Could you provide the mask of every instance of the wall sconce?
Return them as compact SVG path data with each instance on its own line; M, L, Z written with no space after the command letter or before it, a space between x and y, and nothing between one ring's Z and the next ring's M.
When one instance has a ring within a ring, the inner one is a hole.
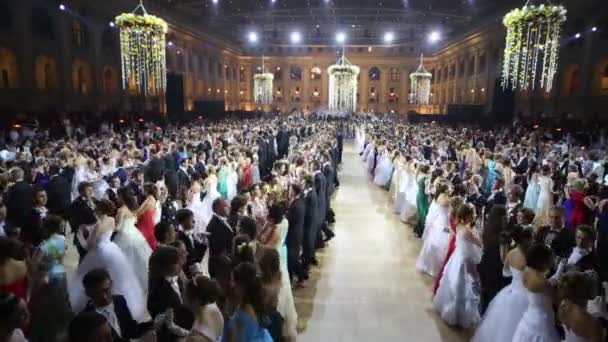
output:
M313 96L318 97L319 95L319 91L315 90L314 92L313 90Z

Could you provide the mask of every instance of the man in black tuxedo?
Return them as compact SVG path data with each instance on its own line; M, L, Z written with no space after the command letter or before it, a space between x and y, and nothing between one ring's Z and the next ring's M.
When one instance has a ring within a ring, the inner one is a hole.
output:
M528 157L528 153L527 149L523 149L522 154L522 155L516 165L515 170L516 174L522 175L526 173L528 169L528 163L529 165Z
M195 274L201 272L201 266L200 264L205 254L207 248L199 236L196 236L194 230L194 215L192 211L188 209L182 209L177 212L176 216L179 227L176 239L182 241L184 244L188 253L188 256L183 268L185 274L190 278Z
M50 165L49 170L50 180L46 187L48 202L47 206L50 213L64 217L66 217L67 210L70 206L71 202L71 185L65 177L59 174L59 168L55 165Z
M129 189L130 188L140 204L145 200L145 196L143 188L144 182L144 176L143 171L139 169L135 169L131 175L131 180L128 185Z
M59 174L65 178L69 184L72 184L74 178L75 172L75 170L73 166L69 165L68 161L62 158L60 161L60 167Z
M208 225L207 226L210 253L210 257L227 255L231 254L234 235L234 231L226 219L229 212L229 205L225 200L218 198L212 203L213 216Z
M119 207L118 202L118 191L120 187L121 182L119 177L115 175L111 175L108 182L109 187L106 191L106 199L107 199L113 203L117 208Z
M328 202L335 191L336 187L336 171L331 161L329 154L326 154L325 162L323 166L323 173L326 179L327 197Z
M553 206L549 212L549 218L552 225L548 226L540 227L537 232L535 238L536 242L545 244L550 246L556 256L563 259L567 258L571 255L572 251L576 244L575 236L573 232L565 227L565 215L563 207Z
M180 164L179 168L177 172L177 179L178 189L186 189L190 188L190 183L189 164L189 160L187 159L183 159Z
M314 181L311 175L304 176L304 195L305 211L303 227L303 240L302 259L303 277L307 279L310 266L314 261L314 258L316 238L315 231L318 220L317 218L319 209L316 192L314 188Z
M112 280L108 272L104 269L95 269L88 272L83 279L83 284L85 292L90 299L83 311L90 312L96 312L102 315L106 319L112 330L113 341L118 342L128 342L132 339L139 339L147 333L154 329L154 321L150 321L139 323L134 319L125 299L122 295L112 295Z
M493 185L492 190L490 194L487 199L486 208L486 213L495 205L506 205L507 199L504 190L504 180L500 178L496 178Z
M79 197L73 201L68 210L68 219L71 229L74 234L74 243L78 251L81 260L87 252L85 248L82 247L77 237L81 225L90 225L96 223L97 221L94 210L93 195L93 187L91 183L87 182L81 182L78 186Z
M26 222L28 213L33 209L33 189L31 185L24 181L24 170L18 167L13 167L9 172L10 179L14 184L10 187L5 195L5 199L4 199L7 210L7 222L8 222L16 226L22 227Z
M286 157L289 149L289 134L283 125L282 125L279 130L276 137L278 156L279 159Z
M306 209L305 199L302 196L302 187L298 184L292 184L290 193L291 199L287 213L288 227L288 231L286 239L286 243L288 255L288 269L290 280L296 278L300 282L304 280L301 268L300 259L300 255L302 248L304 232L304 224Z
M320 162L315 159L312 163L314 178L314 183L315 191L317 195L318 213L317 217L317 221L314 232L315 240L317 244L321 242L321 231L326 221L328 210L327 182L327 180L321 169L322 167ZM313 260L313 263L316 263L316 260Z
M161 158L160 151L154 151L149 161L144 170L144 178L146 182L150 182L155 183L163 178L164 168L164 162Z
M520 210L523 206L521 202L521 197L523 190L521 186L516 184L511 186L508 190L506 207L507 211L507 216L508 224L512 226L517 224L517 215Z

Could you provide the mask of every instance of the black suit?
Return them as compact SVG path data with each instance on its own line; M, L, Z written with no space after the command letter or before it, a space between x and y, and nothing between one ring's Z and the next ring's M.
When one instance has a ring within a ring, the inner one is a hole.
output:
M527 172L528 168L528 157L525 157L520 160L515 168L516 175L517 174L524 174Z
M289 133L283 129L282 129L277 133L276 140L277 142L278 158L282 158L286 156L289 148Z
M190 271L191 266L201 262L205 254L207 247L193 235L189 235L182 231L179 231L177 235L176 239L182 241L184 244L188 253L186 264L184 266L184 273L190 278L192 275Z
M318 212L317 219L316 230L314 233L317 239L320 237L320 232L323 225L325 223L328 211L327 180L325 176L322 172L317 172L314 176L314 181L315 191L317 195Z
M152 158L146 166L144 170L144 178L146 182L150 182L155 183L163 178L164 168L164 161L156 157L152 157Z
M144 201L146 196L145 195L143 191L143 186L139 184L132 181L128 184L128 188L129 187L133 193L133 194L140 204Z
M572 231L566 228L561 228L558 233L553 233L555 235L550 242L550 246L556 256L563 259L567 259L571 255L572 251L576 244L575 235ZM538 231L535 237L535 241L538 243L544 243L548 242L547 236L552 233L550 232L549 227L541 227Z
M68 220L70 224L72 232L75 233L74 238L74 242L77 249L82 260L87 251L82 247L78 241L76 233L77 233L81 225L90 225L98 222L93 209L82 197L78 197L70 206L68 210Z
M232 248L234 233L233 229L229 225L226 220L221 219L215 214L214 214L208 225L206 231L210 234L208 238L209 242L210 256L230 255Z
M33 208L33 194L34 194L32 186L24 181L19 181L9 188L9 189L5 196L5 201L7 213L6 221L16 226L20 227L26 224L27 216Z
M32 246L38 246L42 241L42 229L43 217L41 216L41 212L34 208L28 213L25 223L22 227L22 240Z
M511 227L512 226L517 224L517 214L523 207L524 206L520 203L519 203L512 208L509 210L507 207L507 215L508 223Z
M67 210L70 206L71 202L71 185L65 177L61 175L55 175L57 176L52 176L49 182L46 186L47 198L47 206L49 210L52 214L63 216L65 217Z
M286 241L288 256L288 269L290 278L296 277L301 278L301 267L299 259L302 247L304 232L304 223L306 210L306 206L304 198L300 197L291 202L286 215L289 225Z
M189 173L180 168L177 172L177 179L178 189L188 189L190 186L190 178Z
M75 169L71 166L65 166L60 172L60 176L64 177L70 185L72 184L74 177L75 173Z
M118 197L117 193L118 189L115 190L111 188L108 188L106 191L106 198L115 204L117 208L119 207L117 203L118 199Z
M132 339L137 339L141 337L153 328L153 323L152 321L140 323L133 319L132 315L127 305L125 298L121 295L114 295L113 300L114 310L121 332L120 337L117 331L116 332L112 326L112 331L113 341L118 342L128 342ZM90 301L85 308L84 311L95 311L95 308Z
M491 194L490 195L487 200L486 207L486 211L489 212L494 205L506 205L507 200L505 195L504 190L500 190Z
M315 232L319 208L318 207L316 191L312 189L304 196L305 210L303 228L303 239L302 262L304 269L307 270L314 257L316 237Z
M327 188L326 186L328 205L329 203L329 199L333 194L335 191L336 186L336 182L335 169L331 163L326 163L323 169L323 172L326 178Z
M182 296L184 292L184 286L180 279L177 279L181 294L177 294L170 284L165 278L159 277L155 277L149 279L149 285L147 303L147 307L150 314L153 318L165 312L169 309L178 310L183 307ZM167 329L164 326L157 334L157 342L167 342L178 341L178 337L174 335Z

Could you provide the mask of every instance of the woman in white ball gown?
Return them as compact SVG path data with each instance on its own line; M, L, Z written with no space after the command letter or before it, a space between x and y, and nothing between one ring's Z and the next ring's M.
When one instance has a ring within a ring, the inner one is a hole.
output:
M187 195L188 204L186 208L193 212L194 216L195 225L194 226L194 231L199 234L206 231L206 227L210 219L209 215L205 211L205 207L202 202L201 197L202 188L200 176L196 174L192 176L192 183Z
M212 205L216 198L220 198L221 196L218 190L218 179L216 175L216 171L215 167L210 165L207 169L208 176L205 180L203 186L206 194L202 201L201 212L197 219L201 219L202 223L205 229L197 233L207 232L206 231L206 227L212 218L213 214Z
M449 206L450 202L449 193L449 186L444 183L438 183L435 190L436 197L433 203L432 209L427 216L425 231L425 239L416 263L416 269L433 277L437 276L442 268L447 254L450 237L449 218Z
M539 244L531 247L526 254L526 259L527 265L523 273L523 282L529 300L529 304L515 330L512 342L558 342L560 339L555 328L555 319L552 298L554 290L546 276L548 272L553 266L553 253L549 247L545 245Z
M456 210L457 225L456 246L454 252L445 266L441 280L433 301L435 309L443 320L450 325L471 328L478 324L480 320L479 308L480 302L480 282L476 267L481 260L482 253L481 240L474 226L475 220L475 208L470 204L464 204Z
M139 282L135 271L127 258L120 248L111 240L111 236L115 229L115 221L113 217L114 207L109 200L101 200L96 207L96 214L99 221L92 227L81 227L79 234L84 233L79 238L83 244L87 246L87 253L80 264L75 274L70 280L68 285L70 302L75 312L83 310L88 300L82 282L83 277L92 269L103 268L109 272L113 283L112 289L114 293L124 296L134 319L139 320L143 319L146 311L146 296ZM85 242L84 234L91 229Z
M512 277L511 284L501 290L490 303L481 323L477 329L471 342L483 342L487 341L502 342L511 342L517 326L527 308L529 303L526 289L523 284L523 271L526 265L525 253L530 247L533 241L533 232L532 228L523 229L517 229L514 233L514 239L516 243L516 248L512 249L506 256L504 264L503 275L507 277Z
M540 190L537 202L534 222L537 226L541 226L550 224L549 215L549 211L553 204L552 195L553 185L553 181L550 176L551 174L551 168L547 165L543 165L541 169L541 174L538 178L538 182Z
M137 215L135 214L138 208L137 202L132 191L126 187L118 189L117 195L118 203L120 207L117 212L116 219L116 233L114 237L114 242L122 251L128 260L134 271L139 281L141 287L146 293L148 285L148 264L152 251L146 239L136 226Z

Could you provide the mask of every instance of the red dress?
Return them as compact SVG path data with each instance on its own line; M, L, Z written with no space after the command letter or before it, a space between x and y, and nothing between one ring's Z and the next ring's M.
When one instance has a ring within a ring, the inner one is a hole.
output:
M449 217L450 227L452 231L448 247L448 251L442 267L440 272L436 278L433 291L434 296L440 284L441 279L443 274L443 270L448 261L453 253L455 249L456 237L456 231L457 223L456 219L451 216Z
M27 300L28 286L28 282L27 277L24 277L12 283L4 285L0 285L0 293L11 293L17 297L26 301Z
M574 190L570 190L570 197L574 203L573 208L571 214L571 225L574 230L580 225L586 225L590 224L590 216L589 211L587 207L584 202L585 195L581 192Z
M242 182L241 187L243 189L248 189L251 185L252 181L251 172L251 164L248 164L243 170Z
M157 246L157 242L154 235L155 228L154 219L154 214L155 210L151 209L143 213L139 218L137 226L141 233L142 233L149 244L152 250L155 250Z

